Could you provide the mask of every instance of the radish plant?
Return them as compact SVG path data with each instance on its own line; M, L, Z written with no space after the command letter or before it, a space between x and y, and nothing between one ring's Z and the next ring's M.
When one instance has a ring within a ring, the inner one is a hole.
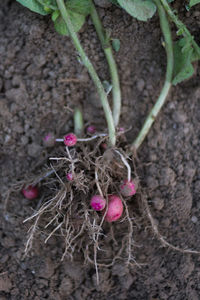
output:
M109 36L103 28L95 7L92 0L70 0L66 1L62 0L15 0L23 5L33 11L42 15L51 15L51 18L54 24L55 30L62 35L70 36L79 55L80 59L87 69L97 89L104 111L107 122L109 133L110 144L114 146L116 142L115 127L118 126L121 107L121 95L117 67L113 55ZM113 105L113 115L108 102L107 94L99 77L81 45L77 33L81 28L85 22L85 18L90 15L94 24L108 63L112 83Z
M110 36L103 28L94 4L92 0L16 0L31 10L42 15L50 15L56 31L71 38L81 61L87 69L97 89L104 111L107 122L108 132L96 133L96 128L92 125L88 126L86 130L88 136L84 137L84 125L81 107L74 109L74 132L65 134L63 138L57 138L51 133L46 135L43 142L46 147L58 145L50 158L50 166L44 175L26 185L33 187L42 180L47 181L44 186L48 187L48 200L43 202L37 211L24 221L36 220L29 232L29 236L25 252L31 249L33 239L40 217L45 214L47 223L44 228L49 231L45 243L59 229L65 241L65 247L63 258L67 255L72 258L75 251L79 246L79 238L81 238L81 243L86 261L94 263L98 276L98 265L102 263L106 265L103 259L97 262L97 250L105 248L102 228L104 221L108 223L117 222L124 214L123 223L122 237L123 244L120 250L122 260L127 256L127 264L134 260L131 255L133 244L133 226L131 221L134 217L132 212L130 217L126 200L136 194L137 186L137 178L132 179L133 171L129 164L129 156L123 151L125 144L124 139L125 128L116 129L119 121L121 106L121 97L119 80L110 42ZM180 82L189 77L193 74L192 62L200 58L198 46L189 31L173 12L166 0L113 0L112 2L126 10L132 16L142 21L147 21L158 11L167 57L167 65L165 81L164 85L156 103L146 120L142 129L132 146L133 150L138 150L165 101L171 86ZM112 93L113 99L112 112L108 101L108 95L110 88L106 89L100 79L79 40L78 32L90 14L108 63L112 85ZM177 34L183 37L173 44L168 17L173 21L178 28ZM56 192L51 196L52 181L56 188ZM119 41L113 41L116 51L119 49ZM110 260L110 266L114 263L114 255ZM190 1L190 7L194 6L194 1ZM113 236L113 232L109 235Z
M175 85L191 77L194 73L194 69L192 63L200 59L200 49L198 45L184 23L180 21L180 20L171 7L169 3L174 1L160 0L143 0L145 1L137 0L112 0L110 1L122 8L133 17L141 21L146 21L153 17L157 10L160 20L160 24L164 39L164 45L167 57L167 66L165 80L163 87L157 100L154 106L147 117L142 128L137 137L132 144L132 149L137 151L148 133L153 123L165 102L170 89L172 85ZM177 26L177 33L178 40L174 42L172 40L170 26L168 19ZM188 4L189 9L200 2L199 0L190 0Z
M103 29L95 7L91 0L68 0L66 3L62 0L51 1L33 0L31 1L19 0L17 1L34 11L43 15L51 14L54 25L57 32L63 35L69 35L72 40L77 51L80 59L87 69L98 91L104 111L108 127L108 133L99 133L94 135L96 129L91 127L89 129L90 137L82 138L84 124L81 109L76 108L74 112L74 131L65 135L64 138L55 138L55 142L62 142L62 146L56 147L56 155L49 158L50 162L50 166L48 172L49 178L43 176L49 191L52 191L52 181L57 183L55 194L49 196L48 200L43 202L37 211L30 217L24 221L28 221L34 219L34 224L29 232L25 253L31 249L32 243L39 220L45 214L47 214L47 223L44 228L49 231L45 243L58 229L64 238L65 246L63 258L67 255L72 258L75 251L78 246L78 241L79 236L84 236L83 241L83 249L84 255L92 255L95 266L98 274L97 250L100 246L105 247L103 241L99 239L99 235L102 234L102 227L104 220L110 222L116 221L121 217L123 210L123 206L120 198L115 195L115 201L106 202L108 192L112 192L115 187L126 175L123 169L124 165L117 162L114 151L116 143L116 130L119 120L121 104L121 96L116 64L112 52L109 34ZM100 80L93 66L80 43L77 33L84 23L85 19L89 14L92 19L101 43L109 66L112 84L113 104L113 112L112 112L107 99L110 88L106 89ZM105 208L109 212L110 205L114 214L113 218L98 212ZM100 146L104 141L108 146L112 146L103 152ZM88 195L92 194L101 195L101 199L95 195L88 204ZM116 165L120 169L116 171L112 164ZM129 245L128 250L131 246L131 241L128 240ZM126 249L126 243L124 242L123 248ZM89 262L91 261L90 257L86 257ZM52 169L53 170L54 180L52 178ZM93 209L89 210L90 204ZM65 151L62 150L65 144ZM45 139L50 139L48 135ZM127 230L125 230L125 239Z

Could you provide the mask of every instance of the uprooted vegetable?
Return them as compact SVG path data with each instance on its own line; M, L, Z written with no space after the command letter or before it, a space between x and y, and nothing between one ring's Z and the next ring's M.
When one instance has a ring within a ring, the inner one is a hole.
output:
M101 211L105 208L106 204L106 200L100 195L94 195L91 200L90 203L91 207L96 211Z
M122 200L116 195L109 195L108 200L108 208L106 213L105 220L108 222L114 222L118 220L122 215L123 211L123 207Z
M124 180L122 185L120 187L121 194L125 197L129 197L135 195L136 193L136 185L133 180L130 180L130 181L126 179L127 180Z
M27 187L22 189L22 192L25 198L31 200L35 199L37 198L39 194L39 190L37 186L28 185L30 186Z
M39 175L29 182L29 194L22 193L29 199L33 199L33 191L37 184L44 180L48 196L35 213L24 221L34 220L26 246L26 253L31 249L33 240L40 225L40 220L45 214L44 227L47 232L46 243L58 230L65 241L64 250L62 260L66 256L72 258L77 249L82 250L85 260L95 265L97 276L99 263L108 266L112 266L116 256L129 264L134 260L132 255L133 237L133 210L129 210L129 202L122 197L131 197L136 193L137 187L135 180L134 169L131 165L130 151L125 151L128 145L124 134L126 130L122 127L118 128L121 104L121 94L117 70L110 44L110 34L103 29L95 7L91 0L68 0L65 4L64 0L16 0L34 11L43 15L51 14L57 33L70 36L79 55L79 60L87 69L96 87L104 112L108 129L104 128L102 133L95 134L96 129L91 125L86 129L87 137L83 136L84 130L82 111L80 107L74 109L74 133L69 133L61 139L55 139L54 135L48 134L43 141L45 146L56 146L56 152L52 147L52 156L49 158L50 162L45 174ZM139 20L146 21L154 15L157 9L160 19L160 23L164 38L164 44L167 56L167 65L165 81L160 95L137 137L132 145L132 150L137 151L145 138L164 103L172 85L177 83L189 77L193 73L192 62L200 58L200 52L198 46L184 24L180 22L166 0L112 0L123 8L131 15ZM87 15L91 17L103 48L110 69L111 84L106 81L109 88L105 87L105 81L101 81L90 60L82 47L77 33L84 23ZM123 241L119 253L115 253L115 257L103 257L98 249L103 249L106 235L112 236L112 242L115 248L116 236ZM180 40L173 44L167 14L179 29L177 34L183 36ZM112 110L108 100L108 96L112 89L113 101ZM120 224L120 232L114 230ZM156 228L150 217L152 228ZM151 216L147 205L148 216ZM89 203L90 195L94 195ZM115 222L114 226L108 223ZM119 42L116 49L119 50ZM109 195L107 198L101 195ZM154 230L158 236L158 231Z

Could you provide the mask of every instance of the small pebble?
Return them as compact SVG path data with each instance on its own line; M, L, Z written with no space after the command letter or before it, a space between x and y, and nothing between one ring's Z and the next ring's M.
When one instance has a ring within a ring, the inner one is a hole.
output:
M160 198L155 198L153 201L154 208L158 210L162 210L162 209L164 206L164 200Z
M141 93L143 91L145 84L144 80L143 79L139 79L137 82L137 88Z
M193 216L192 215L191 220L193 223L197 223L198 219L196 216Z

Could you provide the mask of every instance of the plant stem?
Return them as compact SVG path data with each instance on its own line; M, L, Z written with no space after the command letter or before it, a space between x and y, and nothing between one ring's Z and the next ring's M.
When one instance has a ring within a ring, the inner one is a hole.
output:
M194 38L189 31L185 25L185 24L180 21L171 8L168 3L167 0L160 0L160 1L162 4L170 19L175 23L176 27L182 31L183 36L189 38L194 48L200 57L200 49L198 45L194 40Z
M113 117L115 125L116 126L118 126L120 116L121 108L121 94L120 85L117 67L115 60L113 55L112 48L109 41L109 37L107 37L106 33L103 27L100 19L95 6L92 0L90 0L91 6L91 10L90 14L97 33L103 49L109 66L110 73L112 84L113 109Z
M137 151L140 146L147 135L152 125L161 109L165 102L170 89L171 85L173 70L173 46L170 27L169 28L169 23L167 17L163 8L159 0L154 0L155 4L157 5L160 22L161 29L164 37L165 43L165 48L167 56L167 66L165 80L163 87L159 96L155 104L146 119L142 128L134 142L133 141L131 149Z
M82 111L80 107L76 107L74 111L74 133L79 137L81 137L83 135L84 125Z
M97 89L104 111L107 122L109 134L109 139L111 146L115 146L116 140L115 128L111 110L108 102L107 95L101 82L91 62L90 61L81 45L77 35L74 30L73 26L71 22L69 14L65 6L65 4L63 0L56 0L61 14L65 22L71 38L73 42L75 47L79 54L83 63L87 69Z

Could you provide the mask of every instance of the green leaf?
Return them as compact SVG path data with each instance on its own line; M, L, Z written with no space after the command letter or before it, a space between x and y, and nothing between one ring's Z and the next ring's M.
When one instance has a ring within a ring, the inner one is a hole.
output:
M83 25L85 21L85 16L75 13L69 10L70 19L73 25L75 32L78 32L81 28ZM58 16L55 21L54 23L55 29L59 34L64 35L69 35L66 24L61 16Z
M200 0L190 0L189 5L189 7L191 7L195 5L200 3Z
M57 7L57 3L56 0L44 0L46 4L47 5Z
M122 8L126 10L129 14L137 19L142 21L146 21L154 15L156 11L156 5L150 0L118 0L118 2Z
M66 7L67 9L72 11L83 15L86 16L89 14L90 14L90 7L91 9L90 1L88 0L68 0L66 3Z
M24 6L28 8L32 11L42 15L46 15L49 14L45 11L43 6L36 0L15 0Z
M113 39L112 42L112 46L113 48L117 53L120 49L120 40L118 39Z
M44 8L45 11L49 14L50 14L54 11L58 9L57 4L55 0L37 0Z
M59 16L60 14L59 10L55 10L52 14L52 16L51 17L53 22L55 22Z
M176 33L178 36L185 34L184 33L184 28L182 27L178 29Z
M192 54L192 62L200 60L200 58L199 51L198 53L195 49ZM199 50L200 50L200 49L199 48Z
M196 54L195 50L192 47L191 43L186 39L188 38L183 38L178 41L174 43L174 70L173 79L172 83L175 85L189 78L193 75L194 71L193 67L192 62L198 59L199 59Z

